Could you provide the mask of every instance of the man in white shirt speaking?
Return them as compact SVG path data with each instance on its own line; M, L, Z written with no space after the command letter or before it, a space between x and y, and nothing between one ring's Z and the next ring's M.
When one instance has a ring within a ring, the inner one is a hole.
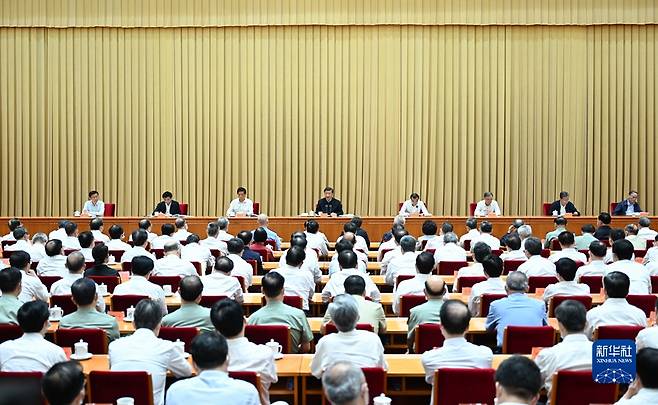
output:
M253 203L251 199L246 198L247 190L243 187L239 187L236 192L239 197L231 201L228 209L226 215L230 217L235 216L253 216Z
M410 216L411 215L431 215L426 207L424 202L420 200L419 194L414 192L410 196L410 198L403 203L401 208L398 215Z
M502 215L501 210L497 202L493 197L493 193L486 191L483 196L483 200L479 201L476 206L474 213L475 216L487 216L492 214L498 216Z
M82 215L94 217L103 216L104 214L104 202L99 199L99 194L97 190L93 190L88 193L89 201L88 199L84 204L82 211Z

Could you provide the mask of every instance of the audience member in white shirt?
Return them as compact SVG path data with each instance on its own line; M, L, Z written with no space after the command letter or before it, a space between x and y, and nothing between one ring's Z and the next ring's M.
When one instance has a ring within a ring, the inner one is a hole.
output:
M194 338L189 349L193 362L193 366L197 373L196 377L180 380L170 386L166 394L166 405L180 405L214 403L220 398L222 402L229 404L260 405L258 390L248 382L231 378L228 374L228 345L226 340L221 334L206 332Z
M349 249L338 253L338 262L340 267L340 271L332 275L322 291L322 300L326 303L330 301L332 297L345 293L344 282L349 276L354 275L361 277L365 283L365 295L369 297L374 301L380 302L380 292L368 274L361 271L357 268L358 259L355 253Z
M605 300L603 304L589 310L587 314L587 334L591 337L598 326L605 325L632 325L647 326L647 320L644 311L628 303L626 299L629 291L630 281L629 277L624 273L616 271L605 275L603 280L604 284Z
M286 264L280 264L280 267L271 271L277 272L283 276L285 281L284 284L285 295L291 295L298 296L303 299L303 310L309 311L309 302L312 298L315 290L315 283L312 274L302 267L306 254L300 246L294 246L287 250L286 260Z
M205 274L205 270L214 266L215 259L210 250L207 246L202 246L200 243L200 237L196 234L190 234L186 241L186 245L181 247L181 259L190 262L201 262L202 274Z
M81 248L79 253L82 253L84 257L86 262L92 262L94 261L92 253L94 242L94 238L93 234L89 231L83 231L78 236L78 240Z
M178 241L167 241L164 247L164 256L160 259L156 260L153 275L168 276L172 276L176 275L182 277L193 275L197 275L197 270L191 263L180 258L181 249Z
M525 224L521 226L520 226L517 231L518 235L521 240L521 250L525 252L525 243L528 238L533 236L532 233L532 228L529 224Z
M481 217L486 216L492 214L498 216L502 215L501 210L496 200L492 199L495 198L491 192L485 192L483 196L483 200L479 201L476 206L474 213L475 217Z
M90 230L94 237L94 240L100 242L107 243L111 240L107 235L103 234L103 230L104 224L102 217L97 217L90 220Z
M62 240L67 236L66 232L64 228L65 226L69 221L63 219L58 221L58 228L52 231L48 234L48 238L49 240L56 239Z
M652 247L648 249L643 259L643 263L646 264L650 262L658 262L658 236L656 236Z
M632 243L624 239L614 241L612 248L614 262L606 267L606 274L617 271L626 274L630 280L629 294L651 294L651 283L650 274L644 266L632 260L634 250Z
M206 233L207 231L207 238L200 241L200 245L204 246L210 249L214 249L219 250L222 255L227 255L228 251L226 242L218 239L217 236L218 236L219 228L216 222L210 222L207 226Z
M603 276L606 271L606 265L604 260L607 250L606 245L599 241L593 241L589 247L589 256L590 262L587 264L578 268L576 272L576 281L580 281L581 276Z
M85 384L86 379L82 365L78 361L71 360L64 362L60 362L53 365L43 377L41 381L42 392L36 392L40 396L42 393L46 400L44 403L55 404L84 404L86 395ZM28 402L31 403L42 403L41 398L36 402Z
M83 204L82 213L83 216L100 217L104 215L104 202L99 199L99 194L97 190L93 190L88 193L89 199Z
M316 284L320 283L322 275L319 265L317 252L307 246L307 241L303 232L296 232L291 235L290 244L291 247L297 246L304 249L305 255L304 261L302 265L302 269L311 273ZM286 263L288 250L285 250L279 259L280 266ZM354 235L350 233L351 234L346 234L344 239L354 244L354 240L349 237ZM355 251L355 255L356 253L358 258L361 252Z
M157 301L161 308L163 314L167 314L167 307L165 301L165 295L162 287L147 280L149 279L154 267L154 263L150 258L143 256L135 256L132 261L132 274L129 281L123 282L116 286L113 295L143 295L148 297L152 300Z
M435 262L437 263L445 261L467 261L467 252L462 247L457 244L458 240L456 234L449 232L442 236L442 246L436 248L434 255Z
M355 329L359 319L359 311L356 299L349 294L343 294L336 297L327 310L338 332L326 335L319 340L311 365L311 374L320 379L324 371L332 364L338 361L348 361L359 367L380 367L387 369L387 364L384 358L384 349L378 335L372 332Z
M357 256L360 261L367 263L368 259L367 251L368 250L364 249L367 245L363 237L359 236L352 232L345 232L342 236L338 238L337 242L340 242L346 240L353 244L353 249ZM317 251L315 255L317 257Z
M188 230L188 226L186 220L183 218L177 218L175 221L176 232L171 236L177 241L185 241L190 234L191 236L191 234Z
M13 237L16 242L11 245L6 245L3 250L7 252L24 251L31 255L29 256L32 258L33 245L29 242L29 234L27 230L22 227L17 227L12 233ZM32 260L36 262L40 260Z
M38 300L27 302L20 307L17 313L18 323L24 333L20 338L6 341L0 345L0 372L45 372L56 363L66 361L66 356L62 348L48 341L44 337L48 330L49 324L49 309L47 304L43 301Z
M52 296L71 295L71 287L74 282L82 277L85 269L85 263L84 256L79 252L72 252L66 259L66 268L68 269L68 273L61 279L52 284L50 292ZM105 312L105 304L103 296L97 289L97 295L96 310L100 312Z
M551 261L541 256L542 248L542 242L537 238L531 237L526 239L525 250L528 260L517 268L517 271L524 273L527 277L536 276L556 276L555 264Z
M15 244L6 246L4 250L9 252L22 251L28 253L32 262L39 262L46 256L45 249L45 245L48 240L46 233L36 233L32 238L31 244L28 240L23 241L19 239ZM20 227L13 232L19 235L23 235L23 238L28 237L29 233L24 228Z
M638 227L634 224L627 224L624 228L625 235L625 239L629 241L633 244L635 250L646 250L646 239L638 235Z
M382 261L385 250L390 250L398 246L393 237L396 230L404 230L406 221L405 216L397 215L393 221L393 225L390 231L384 234L382 240L378 249L378 254L377 261Z
M1 241L14 241L15 239L13 235L13 231L17 228L19 227L23 227L22 222L17 218L13 218L8 221L8 223L9 233L0 238ZM63 223L63 219L60 223L61 224ZM63 225L59 226L63 228Z
M353 242L345 239L343 239L335 244L335 254L333 255L329 264L329 268L328 273L329 277L336 273L340 271L340 267L338 261L339 254L343 251L350 251L354 252L354 246ZM359 271L367 275L367 270L366 263L358 259L358 253L357 255L357 267Z
M232 238L227 243L227 248L229 253L227 256L233 263L233 268L231 275L243 276L246 284L245 289L253 284L252 280L254 273L254 269L251 264L246 261L242 258L242 254L244 247L244 242L238 238Z
M484 294L506 294L505 283L500 277L503 271L503 262L500 257L493 255L488 255L483 259L481 264L483 269L484 275L487 279L473 285L469 298L468 305L470 312L473 316L480 316L480 308L481 296Z
M564 216L559 216L553 219L555 229L547 233L545 239L544 247L550 249L552 245L552 241L558 237L562 232L568 231L567 226L568 221Z
M460 246L465 247L465 241L472 241L474 238L479 237L480 234L478 230L478 224L476 218L471 217L466 220L466 227L467 233L461 236L459 240Z
M238 196L238 198L232 200L226 213L226 217L241 216L239 215L248 216L254 216L253 207L253 201L247 198L246 199L247 190L243 187L239 187L236 192Z
M543 383L550 397L553 376L556 372L566 370L591 370L592 364L592 343L585 333L587 311L582 303L572 300L567 300L559 305L555 310L555 315L558 321L559 331L563 341L552 347L545 348L540 351L535 361L541 371ZM558 261L558 273L560 266ZM561 261L570 259L561 259Z
M415 266L416 272L415 276L411 279L401 281L394 289L392 308L395 315L400 316L400 297L404 295L424 295L425 291L425 284L435 265L434 257L428 252L422 252L416 257Z
M493 227L491 223L487 221L483 221L480 225L480 235L476 237L471 240L471 251L474 245L479 242L483 242L490 246L491 250L499 250L501 245L500 244L500 240L491 234L493 230Z
M125 251L121 257L121 263L131 262L134 257L140 256L144 256L149 258L155 262L157 260L154 254L153 254L145 249L148 244L148 237L147 232L142 229L138 229L133 231L131 236L132 236L134 246Z
M391 260L398 256L402 255L400 244L401 239L409 234L406 230L402 228L403 229L397 229L393 231L394 247L389 251L383 254L381 261L381 265L380 274L385 275L389 264Z
M575 281L577 266L576 262L568 258L562 258L555 262L558 281L558 283L548 285L545 290L543 296L544 301L548 304L551 298L555 296L567 296L590 295L590 287L586 284L581 284Z
M348 238L349 237L354 240L355 248L359 252L368 254L367 253L369 249L368 244L364 238L356 234L358 227L354 222L350 221L345 223L343 227L343 235L338 238L335 242L338 242L344 238ZM367 255L366 258L367 261Z
M428 210L424 202L420 199L419 194L414 192L410 196L410 198L403 203L399 211L399 215L409 216L418 215L422 215L427 216L431 215Z
M653 241L658 236L658 232L651 229L651 220L645 216L640 217L638 222L639 228L637 235L644 238L644 239Z
M22 272L21 285L21 290L18 299L23 303L35 300L39 300L47 302L49 298L48 290L37 276L34 270L30 269L30 257L28 253L23 251L17 251L12 254L9 260L10 266L18 269Z
M641 405L658 403L658 375L655 370L658 370L658 349L654 348L645 348L638 351L636 357L636 370L637 376L624 395L615 405Z
M261 390L261 404L269 404L269 389L271 384L278 381L273 351L265 345L258 345L248 341L244 335L246 322L241 305L232 300L221 300L213 305L211 312L211 320L216 330L227 339L229 364L228 371L253 371L260 374Z
M156 233L152 232L152 224L150 220L145 218L139 221L138 226L139 229L142 229L147 232L148 236L148 241L150 242L158 236Z
M417 256L416 247L416 240L413 236L407 235L402 237L400 241L401 255L398 256L392 259L388 265L385 277L386 283L391 286L395 285L398 275L415 275L416 271L415 265Z
M527 257L524 250L521 245L522 245L521 240L517 235L512 235L507 238L506 242L508 251L504 252L500 255L501 260L505 261L508 260L519 260L526 261Z
M118 225L112 225L109 230L110 241L106 245L110 251L125 251L131 248L131 245L122 241L125 236L124 231L122 227Z
M608 247L606 256L603 261L607 264L612 264L615 260L613 254L612 247L616 241L626 239L626 234L623 229L615 228L610 230L610 234L608 240L610 248ZM635 256L634 251L630 260L635 261Z
M151 240L151 249L163 249L165 244L170 241L178 241L173 237L175 230L174 224L166 223L161 226L161 235L156 237Z
M176 377L187 377L192 374L192 370L182 350L174 342L158 338L162 319L162 314L158 303L152 300L144 299L139 302L135 308L134 318L135 332L131 335L121 338L110 343L109 348L109 362L111 371L146 371L151 375L152 381L154 405L164 405L165 386L168 369Z
M47 242L45 248L47 256L40 261L36 269L37 274L41 276L59 276L63 277L67 272L65 265L66 260L66 256L63 255L63 251L62 242L56 238Z
M443 368L490 368L493 360L493 354L490 348L473 344L465 340L465 335L468 330L471 316L467 306L459 300L447 300L442 304L439 315L441 331L445 339L442 346L428 351L422 354L421 362L425 371L425 379L428 384L433 384L433 378L436 370Z
M519 355L515 355L503 361L497 368L494 379L496 384L496 396L495 403L498 405L535 405L539 399L539 395L542 385L541 373L534 361L529 358Z
M62 239L62 244L64 249L71 249L78 250L81 248L78 239L78 227L76 223L68 221L64 228L67 236Z
M204 288L203 289L203 295L212 296L226 296L240 303L244 302L243 295L243 287L237 277L231 276L231 273L234 267L233 263L228 257L221 257L217 259L212 273L201 277Z
M473 257L474 263L460 268L457 272L454 282L453 290L460 291L461 289L459 282L460 277L467 276L485 276L484 272L482 264L481 264L484 259L492 254L490 247L485 242L477 242L473 247ZM436 265L440 267L440 264Z
M636 338L636 344L637 350L646 347L650 347L658 350L658 325L653 325L653 327L649 327L644 329L639 332ZM658 314L658 300L656 303L656 311Z
M234 236L228 233L229 221L229 219L225 217L221 217L217 220L217 224L219 228L219 230L216 238L222 241L227 242L231 239L235 237Z
M442 238L437 237L438 228L436 223L432 220L427 220L423 222L421 230L423 234L418 239L418 249L422 250L426 249L427 244L443 244ZM437 239L441 239L441 242L437 241Z
M370 400L367 382L361 368L348 361L337 361L328 367L322 375L322 383L323 391L328 400L333 404L368 404Z
M310 248L319 250L321 256L328 256L328 240L325 234L319 231L319 224L315 219L311 219L306 221L304 225L305 229L304 234L306 235L307 243L308 247Z
M556 251L550 255L549 260L554 263L563 258L569 258L577 262L586 263L587 259L586 255L576 250L574 246L575 242L575 238L573 233L569 231L564 231L558 235L558 240L561 247L561 250Z

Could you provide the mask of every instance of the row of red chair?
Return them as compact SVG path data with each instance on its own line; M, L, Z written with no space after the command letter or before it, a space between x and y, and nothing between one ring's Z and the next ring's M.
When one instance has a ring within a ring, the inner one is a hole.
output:
M104 202L104 217L114 217L116 214L116 203L110 203ZM179 203L181 215L188 215L188 203ZM253 210L256 215L260 214L260 202L253 202Z

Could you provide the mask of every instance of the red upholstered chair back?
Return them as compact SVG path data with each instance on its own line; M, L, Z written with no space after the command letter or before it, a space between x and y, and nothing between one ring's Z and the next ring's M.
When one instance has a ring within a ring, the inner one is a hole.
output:
M600 292L603 287L603 276L599 275L592 275L590 276L581 276L579 282L588 285L590 288L590 292L594 294Z
M480 301L480 316L485 318L488 314L490 305L493 301L504 298L508 295L504 294L482 294Z
M589 250L587 249L580 249L577 251L585 255L589 261Z
M474 216L476 207L477 207L477 203L476 202L473 202L469 203L469 216Z
M525 260L504 260L503 264L504 266L503 270L503 274L507 274L518 269L518 267L524 263L525 263Z
M69 295L52 295L50 298L50 306L52 307L57 306L62 308L64 316L65 315L75 312L77 309L76 305L72 302L72 297L69 293Z
M606 404L614 403L617 399L619 386L615 384L599 384L592 380L592 372L588 370L578 371L565 371L559 371L553 375L551 395L551 404L587 405L595 403Z
M11 256L14 252L15 251L11 251L3 250L2 254L2 258L3 258L7 259L11 257ZM4 240L3 243L5 242Z
M287 305L300 309L302 309L303 305L303 301L302 297L298 296L286 295L285 294L283 302Z
M0 371L0 393L4 393L11 392L11 389L15 387L20 389L21 403L26 404L48 404L42 394L41 385L41 380L44 373L38 372L22 372Z
M135 405L153 405L153 392L151 376L145 371L91 371L88 378L89 386L89 402L96 403L115 403L118 398L125 397L132 397L135 401Z
M4 250L6 246L9 246L15 244L16 242L15 240L11 241L7 240L3 240L2 242L1 240L2 249Z
M356 328L358 330L363 330L371 332L374 332L374 329L372 325L368 323L357 323ZM325 335L333 333L337 333L338 331L336 327L333 323L329 322L325 327Z
M654 245L655 239L653 240L647 240L646 243L646 248L647 250L653 247Z
M373 402L373 398L378 396L383 393L386 394L387 388L387 371L380 367L363 367L362 370L364 374L368 388L370 396L370 404L374 403Z
M259 391L259 396L262 390L260 379L260 374L254 371L229 371L229 377L240 380L245 381L255 386L258 391Z
M132 273L132 262L122 262L121 265L122 271L126 271L127 272Z
M628 303L641 309L645 312L646 316L649 317L651 312L655 310L657 297L653 294L639 295L633 295L629 294L626 298Z
M186 203L179 203L180 211L181 215L188 215L188 204Z
M103 329L93 328L78 328L70 329L60 328L55 331L55 342L58 346L74 348L74 344L82 340L88 344L88 352L95 354L108 354L108 337Z
M160 286L169 285L172 287L172 292L177 292L178 290L181 279L181 277L177 276L164 276L158 275L160 276L150 276L149 281Z
M439 324L425 323L417 325L415 332L415 348L414 353L421 354L436 347L442 347L443 343L445 339L441 331Z
M562 250L561 246L557 238L555 238L551 240L551 250L556 251Z
M563 302L569 300L574 300L580 302L585 306L586 310L591 309L592 305L592 295L581 295L575 296L554 296L550 298L548 309L548 317L555 317L555 309Z
M246 262L250 264L252 268L252 274L254 275L258 274L258 264L256 260L252 259L247 259Z
M23 334L22 330L19 325L11 324L0 324L0 343L10 340L14 340L20 338Z
M453 275L456 270L457 272L460 268L469 266L467 261L442 261L438 263L438 275Z
M505 327L503 342L503 353L508 354L530 354L533 347L552 347L555 343L555 329L551 326L510 326Z
M610 202L610 211L609 211L612 216L612 212L613 213L615 209L618 204L618 202Z
M202 267L201 262L197 261L190 261L190 262L194 267L197 273L197 275L202 276Z
M224 299L227 299L228 297L224 295L202 295L202 297L199 304L202 306L210 308L214 305L213 304Z
M273 250L277 250L276 243L276 241L272 239L267 239L265 243L265 244L270 246L272 249Z
M74 252L79 251L76 249L64 249L64 255L67 256Z
M646 253L647 253L647 249L636 249L635 248L634 253L636 257L637 258L641 258L645 257Z
M109 203L105 202L104 205L104 217L114 217L116 214L116 204L114 203Z
M610 240L608 239L604 239L599 241L602 243L607 247L611 247Z
M85 264L85 270L93 268L95 266L95 262L91 261L86 261Z
M403 202L399 202L398 205L398 209L397 207L398 212L401 210L404 203Z
M658 275L653 275L655 276L651 276L652 294L654 294L658 293Z
M258 202L253 202L253 213L256 215L260 214L260 203Z
M412 279L416 276L408 274L407 274L401 274L397 276L395 283L395 287L397 288L397 287L400 283L401 282L407 280Z
M552 216L552 214L550 211L551 202L543 202L542 205L542 212L544 216Z
M601 339L626 339L635 340L639 332L645 328L643 326L635 325L601 325L595 330L594 335L594 340Z
M121 259L121 258L125 251L123 250L109 250L109 255L113 256L115 260L115 262L119 263Z
M542 249L541 253L541 257L546 258L550 257L551 253L551 250L549 249Z
M152 248L151 247L150 252L155 255L156 259L159 259L164 257L164 249L162 248Z
M282 353L290 353L291 351L290 331L288 325L270 324L265 325L245 325L245 337L251 342L257 344L265 344L272 339L282 345Z
M464 249L467 251L469 251L471 247L471 241L470 239L466 239L465 241L464 239Z
M495 389L494 377L495 371L492 369L479 369L443 368L435 371L433 389L434 405L456 405L468 403L477 403L490 405L494 405Z
M260 255L263 262L268 262L275 261L272 251L270 250L265 246L257 244L251 244L249 248Z
M553 276L532 276L528 278L529 293L534 293L537 288L546 288L548 285L553 284L558 282L557 277Z
M120 277L116 276L86 276L91 279L98 285L105 284L109 293L113 293L115 288L121 281Z
M247 290L246 281L244 277L240 275L233 275L233 277L237 279L239 283L242 288L243 292L245 292L246 294Z
M426 297L423 295L402 295L400 298L400 309L401 317L408 317L412 308L416 306L420 305L426 302Z
M54 283L63 278L60 276L50 276L45 275L41 276L37 276L49 291L50 291L51 287Z
M196 327L166 327L162 326L159 333L158 337L166 340L173 341L179 340L185 343L185 351L189 351L190 344L194 338L198 335L199 331Z
M456 289L456 292L460 292L464 288L470 288L474 285L487 279L485 276L461 276L463 277L459 277L459 282L458 289Z
M143 299L150 298L145 295L111 295L111 311L120 311L124 312L130 307L136 307L137 303Z
M492 254L500 257L502 254L502 249L495 249L491 250L491 252Z

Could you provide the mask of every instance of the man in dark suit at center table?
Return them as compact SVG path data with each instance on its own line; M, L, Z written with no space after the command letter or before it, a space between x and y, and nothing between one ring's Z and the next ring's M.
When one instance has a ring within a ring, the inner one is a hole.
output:
M317 204L315 210L316 214L325 214L334 217L338 216L343 215L343 210L342 205L340 201L334 198L334 189L328 186L324 190L324 198L320 199Z
M580 214L573 203L569 199L569 193L565 191L561 191L559 195L560 199L553 202L550 206L548 214L556 216L561 216L565 214L571 214L575 216L579 216Z
M173 199L173 194L169 191L165 191L162 195L163 200L157 204L153 212L153 215L165 214L166 215L181 215L180 207L179 203Z
M613 212L612 211L612 215L618 216L638 214L642 211L638 203L638 193L632 190L628 193L628 197L622 201L618 203Z

